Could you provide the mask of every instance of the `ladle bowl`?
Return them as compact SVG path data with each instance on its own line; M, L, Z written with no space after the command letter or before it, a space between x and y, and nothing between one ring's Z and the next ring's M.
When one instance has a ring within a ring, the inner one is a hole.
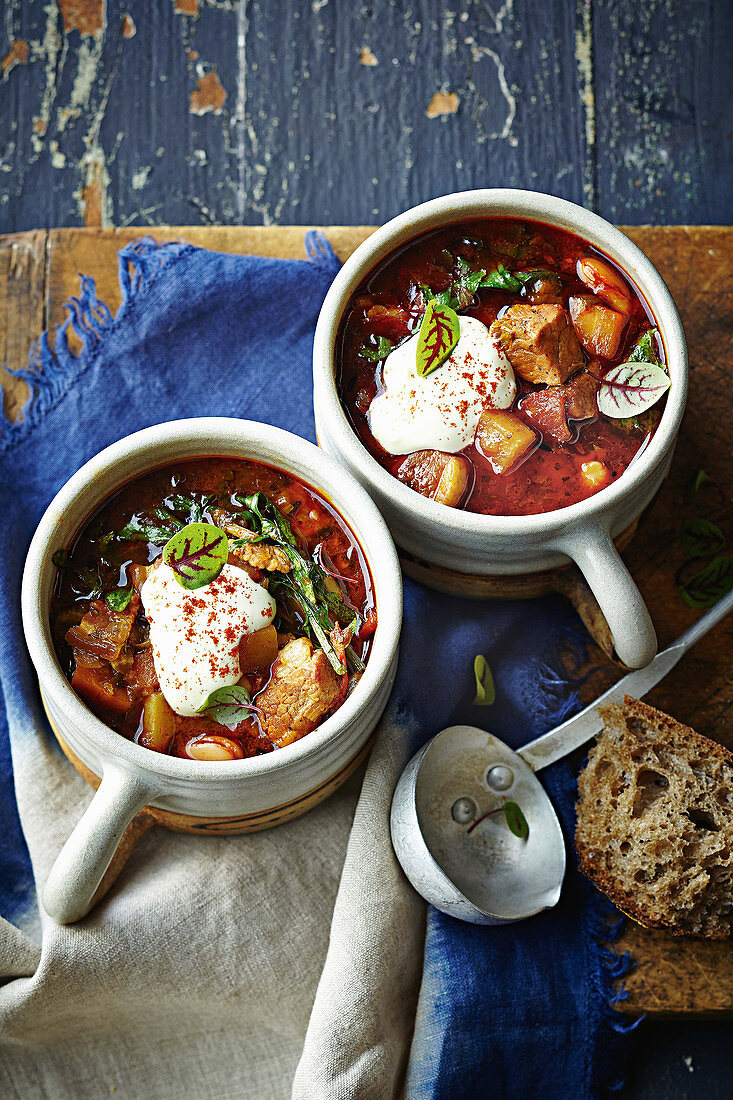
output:
M498 924L522 919L558 903L565 867L565 847L558 819L544 788L524 760L492 734L472 726L454 726L442 731L414 756L399 781L392 804L391 829L395 851L413 886L430 904L460 919L479 924ZM526 841L512 834L501 811L478 821L508 800L518 802L530 827ZM530 876L524 873L522 865L529 860L534 870Z
M397 784L393 798L390 824L394 850L411 884L429 902L448 915L476 924L503 924L525 919L555 905L559 900L566 867L565 844L557 815L535 772L579 748L603 728L598 706L622 701L626 694L640 699L672 669L689 648L733 608L733 592L729 593L645 668L628 674L580 713L516 751L487 731L459 724L442 730L412 757ZM510 801L518 804L530 829L525 839L511 832L501 806Z

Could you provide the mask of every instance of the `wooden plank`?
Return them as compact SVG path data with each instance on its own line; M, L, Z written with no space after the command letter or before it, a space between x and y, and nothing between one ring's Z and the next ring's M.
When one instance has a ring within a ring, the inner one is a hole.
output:
M645 250L665 278L681 310L689 344L692 381L689 404L670 479L644 519L626 554L650 607L663 645L669 642L699 615L680 600L674 577L685 561L678 533L686 514L681 508L688 479L702 467L724 487L726 507L733 482L733 466L722 402L732 400L725 381L731 368L729 334L733 321L733 289L730 272L733 231L717 228L629 228L628 233ZM0 292L12 273L15 306L0 314L0 346L20 356L30 337L38 335L45 324L63 319L62 301L78 290L78 271L94 275L101 296L113 309L119 301L116 270L116 250L142 233L140 227L121 230L60 230L0 240ZM700 943L674 939L628 924L620 946L631 951L637 965L626 981L631 997L619 1007L631 1013L718 1015L733 1014L733 957L730 943ZM650 701L732 747L730 653L733 646L733 624L726 622L705 638L669 678L650 695ZM152 231L158 240L183 238L218 250L301 257L304 227L224 227L220 228L176 227ZM591 699L618 676L618 670L594 651L583 691ZM328 227L325 231L342 259L370 233L369 227ZM29 257L12 267L12 255Z
M26 384L10 377L6 368L16 370L27 365L32 341L45 329L45 251L47 235L45 231L35 231L0 239L0 384L3 388L5 415L13 419L19 418L29 392Z
M694 3L641 3L637 0L592 1L594 99L598 133L597 209L612 221L712 222L729 224L733 215L729 105L733 96L733 7L728 0L698 0Z
M81 0L61 7L7 0L0 32L0 59L6 58L0 115L0 229L11 232L42 225L200 224L383 221L415 202L449 191L488 185L514 185L549 190L578 201L592 197L583 187L589 172L586 126L588 72L576 57L576 33L583 17L567 0L546 0L540 14L533 0L505 0L490 4L470 0L452 11L440 0L377 0L371 5L261 0L190 4L188 16L175 0L151 4L143 0Z

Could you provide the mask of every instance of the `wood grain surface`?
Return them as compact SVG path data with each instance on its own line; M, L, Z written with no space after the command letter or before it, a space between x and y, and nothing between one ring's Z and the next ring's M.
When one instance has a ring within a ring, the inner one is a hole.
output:
M343 223L380 222L433 195L479 186L516 186L549 191L593 208L615 222L729 222L733 208L729 106L733 93L733 6L726 0L441 0L141 0L4 0L0 25L0 232L54 225Z
M663 647L701 614L684 604L678 588L690 569L680 537L685 520L696 515L715 518L730 536L730 502L733 480L730 428L733 400L728 380L733 364L733 279L731 275L733 231L714 227L639 227L626 230L662 273L680 309L688 338L691 376L689 404L669 479L645 516L624 555L649 606ZM114 309L119 301L116 268L116 249L141 234L140 228L120 230L53 230L0 238L0 361L14 368L25 364L31 342L47 326L64 318L63 301L78 290L78 273L82 271L96 278L100 296ZM733 948L730 942L704 943L676 940L629 923L620 944L632 953L637 965L625 981L631 996L618 1007L628 1013L733 1015ZM729 619L701 641L669 677L648 696L648 701L733 749L733 691L730 655L733 645L733 624ZM156 239L183 238L218 250L301 257L304 228L181 228L154 229ZM593 646L584 673L583 695L592 699L618 677L618 669ZM324 230L342 259L369 233L368 227L329 227ZM701 468L710 476L697 502L691 501L688 488ZM17 413L23 401L16 387L6 387L6 405Z

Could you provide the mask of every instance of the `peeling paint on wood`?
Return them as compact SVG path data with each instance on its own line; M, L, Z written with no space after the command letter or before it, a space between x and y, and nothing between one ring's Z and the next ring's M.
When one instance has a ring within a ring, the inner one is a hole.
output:
M729 222L733 211L730 169L733 152L726 106L733 100L733 6L722 0L542 0L375 0L359 5L316 0L4 0L0 32L0 230L86 223L94 213L106 224L332 222L379 222L435 194L480 186L517 186L549 191L589 206L615 221Z
M97 36L103 31L105 24L105 0L58 0L59 7L62 17L64 30L67 34L75 30L79 31L82 35Z
M2 59L1 66L3 75L7 75L17 64L23 64L27 62L30 52L28 43L22 39L18 39L13 41L7 53Z
M220 114L223 108L227 97L227 93L222 85L216 72L213 70L198 77L196 88L190 94L190 110L192 114L201 115L208 113Z
M437 92L432 97L425 111L426 116L431 119L446 115L455 114L458 110L460 102L458 95L452 92L447 93Z

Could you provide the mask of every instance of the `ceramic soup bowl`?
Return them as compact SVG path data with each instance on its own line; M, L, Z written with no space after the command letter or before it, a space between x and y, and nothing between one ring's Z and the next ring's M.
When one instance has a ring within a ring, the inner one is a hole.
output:
M333 282L321 310L314 341L314 404L319 441L368 491L385 518L398 545L422 561L452 571L456 591L461 591L460 579L525 575L556 569L574 561L582 571L608 623L618 658L628 667L644 667L656 653L656 635L647 609L612 541L637 519L656 493L668 470L684 409L687 386L687 355L683 329L676 307L663 280L643 252L615 227L596 215L572 203L540 193L506 189L469 191L440 197L409 210L378 229L351 255ZM572 232L609 256L628 276L652 312L663 339L671 381L661 422L645 450L637 456L619 479L582 502L543 514L514 516L482 515L444 506L417 493L389 474L368 452L352 428L340 400L335 380L336 341L341 319L357 287L381 261L400 246L431 229L486 216L524 217ZM462 589L468 594L476 589L475 583Z
M185 831L227 833L266 827L294 817L322 800L346 779L367 752L369 739L386 704L394 678L402 611L401 575L392 539L372 500L336 461L308 442L272 426L228 418L196 418L151 427L115 443L87 463L58 493L42 518L30 546L22 584L22 607L25 636L50 722L66 754L84 776L98 787L91 803L57 859L44 889L43 904L49 914L62 923L77 919L86 913L127 826L144 806L160 824ZM52 641L49 611L56 575L52 554L67 547L94 509L121 485L154 468L177 460L215 455L254 459L294 474L327 498L348 524L364 552L373 580L379 622L363 677L341 707L310 734L288 746L262 756L225 762L202 762L160 754L128 740L96 717L73 691L60 666Z

